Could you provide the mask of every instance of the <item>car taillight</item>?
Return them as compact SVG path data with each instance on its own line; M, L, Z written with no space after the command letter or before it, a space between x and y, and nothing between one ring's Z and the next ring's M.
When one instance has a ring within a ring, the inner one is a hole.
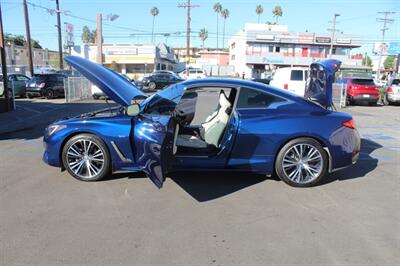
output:
M288 84L284 84L284 89L287 90L288 90Z
M355 123L353 119L351 119L342 123L342 126L344 126L348 128L355 129L356 127Z
M39 86L39 88L41 88L45 87L45 83L43 81Z
M387 88L387 93L392 94L393 93L393 89L390 87Z

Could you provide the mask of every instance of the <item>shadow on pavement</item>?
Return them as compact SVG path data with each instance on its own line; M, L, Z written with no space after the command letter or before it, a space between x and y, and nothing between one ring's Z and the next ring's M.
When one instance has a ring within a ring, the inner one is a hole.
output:
M17 109L11 112L5 113L0 113L0 140L15 139L24 139L26 140L35 139L43 136L44 129L53 122L66 117L72 117L81 114L105 108L115 106L112 102L108 104L103 101L94 102L90 101L67 103L55 103L51 101L23 100L21 101L16 101Z
M336 181L343 181L362 177L366 176L369 172L373 171L378 165L378 159L371 156L371 153L377 149L384 147L376 142L372 141L368 139L361 139L361 146L360 155L359 159L356 164L342 170L337 171L330 174L325 177L317 186L327 184Z
M263 175L251 173L229 173L225 172L213 173L206 172L202 173L183 173L175 173L170 175L172 180L199 202L207 201L219 198L256 184L264 181L268 179L266 175Z

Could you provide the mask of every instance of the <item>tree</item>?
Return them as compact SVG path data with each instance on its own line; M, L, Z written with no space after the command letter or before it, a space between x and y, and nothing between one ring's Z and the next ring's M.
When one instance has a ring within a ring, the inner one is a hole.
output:
M213 9L216 14L217 12L217 50L219 47L219 16L222 10L222 5L218 2L214 4Z
M389 56L387 56L383 64L385 69L392 69L393 67L394 62L395 60L395 56L391 55Z
M230 14L228 9L225 9L221 11L221 16L222 16L224 20L223 29L223 42L222 44L224 48L225 42L224 44L225 40L225 26L226 20L229 16Z
M89 26L84 26L82 29L82 33L81 38L83 43L87 44L91 43L95 43L95 31L92 32L88 27Z
M208 37L208 31L204 28L200 30L199 35L200 40L201 38L202 44L203 49L204 47L204 43L205 41Z
M371 58L368 56L364 56L366 57L363 57L362 61L362 65L365 66L371 67L373 66Z
M26 40L24 36L22 35L15 35L8 33L6 33L5 36L5 42L8 43L12 43L18 46L25 46L26 44Z
M42 49L42 47L39 42L39 41L32 39L32 46L33 48Z
M151 8L150 12L153 17L152 28L152 35L151 42L154 43L154 26L155 18L159 13L159 11L157 7L152 7L154 8Z
M255 10L258 17L258 23L260 23L260 16L263 12L263 8L262 5L257 5L256 8L256 10Z
M279 6L275 6L275 7L272 12L274 17L275 17L276 21L276 23L278 22L278 18L281 17L282 17L283 12L281 7Z

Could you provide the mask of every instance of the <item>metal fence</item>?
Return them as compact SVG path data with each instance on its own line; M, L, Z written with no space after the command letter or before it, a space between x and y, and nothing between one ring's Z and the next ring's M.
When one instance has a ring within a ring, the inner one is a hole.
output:
M346 101L347 95L346 84L344 83L335 83L333 84L332 93L334 106L338 109L346 107Z
M92 97L91 89L92 85L90 81L87 79L83 77L68 77L64 79L65 101L67 102L71 102L79 100L87 99Z

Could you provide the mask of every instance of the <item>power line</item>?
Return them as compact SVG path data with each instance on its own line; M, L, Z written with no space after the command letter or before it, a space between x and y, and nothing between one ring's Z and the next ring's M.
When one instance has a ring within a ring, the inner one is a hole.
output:
M391 24L394 23L394 19L389 19L388 16L392 14L394 14L397 12L390 11L387 11L383 12L378 12L378 14L383 14L384 16L384 18L377 18L376 21L379 22L383 22L383 26L381 30L382 32L382 39L380 47L379 59L378 64L377 77L380 78L381 64L382 57L383 51L383 45L385 38L385 33L388 29L387 24Z

